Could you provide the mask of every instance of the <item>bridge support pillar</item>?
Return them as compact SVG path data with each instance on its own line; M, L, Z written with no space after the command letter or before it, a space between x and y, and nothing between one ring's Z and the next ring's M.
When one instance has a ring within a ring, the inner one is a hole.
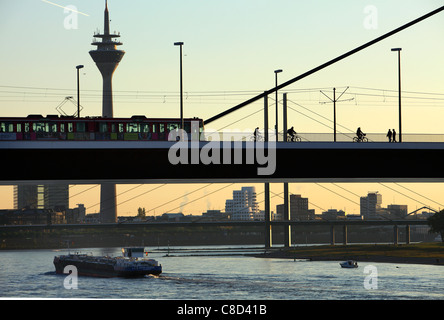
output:
M284 218L285 222L290 220L289 203L289 188L288 183L284 183ZM284 246L287 247L291 247L291 225L289 224L285 226L284 227Z
M117 222L117 213L116 190L116 185L112 183L101 183L100 206L100 219L101 223L113 223Z
M272 248L272 227L270 221L271 221L270 202L270 183L265 183L264 189L265 197L265 248ZM264 137L266 143L269 139L268 124L268 97L266 94L264 97Z
M398 227L396 224L394 227L394 244L397 245L398 243Z
M343 225L343 245L347 245L348 241L347 226L348 225Z
M270 221L271 221L270 206L270 188L269 183L265 183L265 228L264 232L265 238L265 247L267 248L271 248L272 246L272 227Z
M333 224L330 229L330 239L331 239L330 241L331 245L335 245L335 228Z
M410 244L410 225L406 225L406 244Z

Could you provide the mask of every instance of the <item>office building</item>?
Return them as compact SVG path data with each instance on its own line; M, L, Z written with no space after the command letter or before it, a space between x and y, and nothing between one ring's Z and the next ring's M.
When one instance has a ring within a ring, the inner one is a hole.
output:
M260 220L260 212L259 207L257 201L255 187L242 187L241 190L237 190L233 191L233 199L226 200L225 208L225 212L231 217L231 220Z
M378 218L381 212L382 197L381 193L380 195L377 191L375 192L368 192L368 195L365 197L361 197L360 200L360 211L361 217L362 215L364 219L374 219Z
M69 207L69 185L65 184L56 184L38 185L32 184L34 185L15 185L13 193L14 199L14 209L20 210L25 208L30 209L51 209L57 211L66 211Z
M298 194L291 194L289 198L289 204L290 220L310 220L314 219L314 210L310 210L308 207L308 198L304 198ZM283 220L285 208L283 203L276 206L276 211L275 220Z

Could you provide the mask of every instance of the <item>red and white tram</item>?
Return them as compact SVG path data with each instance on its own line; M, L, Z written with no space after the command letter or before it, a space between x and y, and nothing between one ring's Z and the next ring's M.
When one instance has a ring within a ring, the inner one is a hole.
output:
M116 118L86 117L80 118L69 116L48 115L44 117L41 115L30 115L26 117L0 117L0 140L98 140L102 141L123 140L130 140L135 141L139 140L162 141L168 140L168 136L170 132L179 129L181 120L176 118L147 118L144 116L133 116L130 118ZM199 134L203 129L203 120L198 118L188 118L184 120L184 129L190 136L190 140L193 134ZM199 128L199 132L191 132L192 128ZM198 126L192 126L192 122L197 122Z

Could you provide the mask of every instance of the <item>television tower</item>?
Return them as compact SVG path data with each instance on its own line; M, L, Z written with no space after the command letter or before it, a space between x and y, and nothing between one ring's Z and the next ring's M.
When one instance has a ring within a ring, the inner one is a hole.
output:
M122 45L122 43L112 38L119 38L121 34L110 34L109 23L109 14L107 4L107 0L106 3L104 17L104 34L94 34L94 38L101 38L102 41L93 40L92 45L97 46L97 49L89 52L92 58L95 62L102 75L103 79L102 117L113 117L112 79L112 77L114 72L125 53L124 51L115 49L117 45Z
M114 72L125 53L124 51L116 49L116 46L123 44L113 38L120 38L120 34L110 34L109 21L109 14L106 0L104 16L104 30L103 34L98 33L94 34L94 38L101 38L101 41L94 39L92 45L97 46L97 49L89 52L92 58L95 62L102 75L103 81L102 106L102 117L112 118L113 116L112 78ZM116 197L116 186L112 183L101 183L100 210L100 221L106 223L115 223L117 220Z

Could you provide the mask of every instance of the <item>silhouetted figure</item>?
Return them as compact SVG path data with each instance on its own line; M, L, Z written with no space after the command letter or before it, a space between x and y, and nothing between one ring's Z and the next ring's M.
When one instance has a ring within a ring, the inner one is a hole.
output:
M356 134L359 139L362 139L365 134L362 132L360 127L358 127Z
M396 139L396 132L394 128L392 132L393 136L392 142L397 142Z
M387 135L386 135L388 138L390 143L392 140L392 132L389 128Z
M257 127L254 132L254 141L257 141L257 139L259 136L260 135L259 131L259 127Z
M287 135L290 136L291 136L291 141L294 141L295 135L296 137L296 133L293 126L292 128L291 126L291 128L287 130Z

